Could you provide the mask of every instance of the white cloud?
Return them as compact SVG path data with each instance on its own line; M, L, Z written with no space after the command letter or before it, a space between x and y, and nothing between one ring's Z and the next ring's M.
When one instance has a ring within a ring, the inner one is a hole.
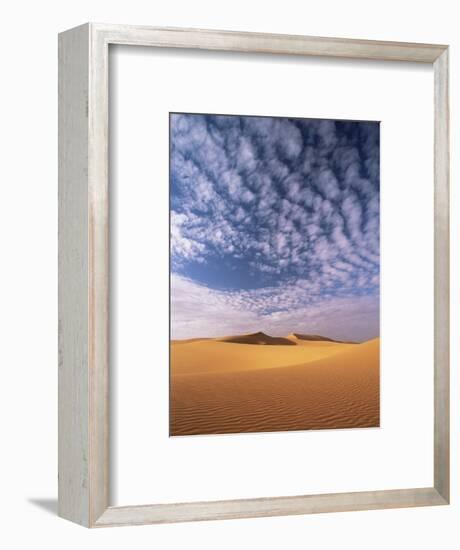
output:
M226 333L244 330L259 330L262 323L278 332L310 329L287 326L307 319L309 327L314 321L312 312L328 312L328 320L324 328L328 335L340 337L336 332L342 320L334 321L330 307L341 307L344 317L354 311L354 322L366 335L374 325L366 316L371 303L376 319L379 287L379 168L378 124L344 123L340 127L333 121L227 116L171 115L171 258L174 272L186 274L188 265L195 262L210 265L218 274L235 260L259 284L269 285L266 289L232 292L216 291L175 275L174 316L173 330L195 337L203 330ZM191 298L200 297L199 317L193 320L195 304ZM362 320L358 314L358 305L363 308ZM244 275L237 283L245 287ZM188 300L184 289L185 285L190 293ZM367 293L368 299L355 295Z
M174 256L189 260L195 258L199 258L205 251L205 245L202 243L184 236L182 227L189 221L186 215L177 213L173 211L171 213L171 228L170 226L171 241L170 245L173 256Z
M171 317L172 339L180 339L198 337L214 337L251 332L262 330L272 335L286 335L292 332L317 333L333 338L349 340L365 340L377 336L379 331L378 322L379 303L377 296L349 296L322 298L309 302L308 296L311 285L306 281L285 287L275 287L250 291L224 291L214 290L177 275L171 277Z

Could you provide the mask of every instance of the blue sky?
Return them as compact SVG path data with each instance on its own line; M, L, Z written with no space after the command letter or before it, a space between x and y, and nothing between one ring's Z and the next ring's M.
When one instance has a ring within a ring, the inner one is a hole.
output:
M379 335L379 123L289 118L183 114L170 114L171 154L170 165L172 338L215 336L262 330L274 335L303 332L362 341Z

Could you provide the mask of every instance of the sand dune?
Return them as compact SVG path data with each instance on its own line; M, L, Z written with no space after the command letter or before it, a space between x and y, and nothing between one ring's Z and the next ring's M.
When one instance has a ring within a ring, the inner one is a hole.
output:
M292 339L298 342L301 341L313 341L326 342L347 343L351 344L355 342L347 342L339 340L335 340L330 338L318 335L308 334L292 333L286 337Z
M303 342L292 346L280 345L249 345L245 343L231 343L217 339L199 339L185 343L181 341L172 342L171 349L171 375L193 375L206 372L213 373L232 372L280 367L288 365L302 364L334 354L342 352L348 346L344 344L317 342Z
M185 342L171 342L171 435L206 434L361 427L379 426L379 339L360 344L339 343L325 339L315 341L298 339L294 334L286 338L293 344L250 345L233 340L215 339L196 339Z
M224 337L215 339L222 342L235 343L247 344L256 345L295 345L295 342L287 338L283 337L273 337L266 334L262 332L257 332L255 333L233 336Z

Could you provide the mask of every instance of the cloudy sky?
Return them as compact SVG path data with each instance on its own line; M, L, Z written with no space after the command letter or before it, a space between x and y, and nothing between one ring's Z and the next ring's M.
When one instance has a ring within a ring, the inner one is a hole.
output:
M335 338L363 341L379 335L379 123L266 117L170 114L171 159L170 164L171 251L171 327L173 339L228 335L262 330L272 335L285 335L291 332L315 333Z

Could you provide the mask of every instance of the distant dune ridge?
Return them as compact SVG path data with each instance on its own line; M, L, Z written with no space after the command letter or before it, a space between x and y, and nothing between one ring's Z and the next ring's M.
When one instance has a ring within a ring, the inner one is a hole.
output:
M248 344L257 345L295 345L295 343L287 338L283 337L276 337L270 336L262 332L258 332L254 333L241 335L218 338L216 340L223 342L234 343Z
M298 340L309 341L326 342L347 343L351 344L356 342L338 340L318 335L309 334L291 333L285 337L277 337L271 336L261 331L258 332L238 335L212 338L195 338L179 340L171 340L175 344L196 342L194 341L212 340L224 342L235 343L250 344L255 345L259 344L264 345L294 345L299 343Z
M343 343L347 343L351 344L356 342L338 340L318 335L303 334L297 333L291 333L288 337L288 338L292 337L298 340L311 341L321 341L330 342Z
M317 335L292 333L285 337L273 337L262 332L217 338L196 338L171 342L170 403L170 435L208 434L367 427L379 427L379 355L380 343L379 338L360 344L338 341Z

